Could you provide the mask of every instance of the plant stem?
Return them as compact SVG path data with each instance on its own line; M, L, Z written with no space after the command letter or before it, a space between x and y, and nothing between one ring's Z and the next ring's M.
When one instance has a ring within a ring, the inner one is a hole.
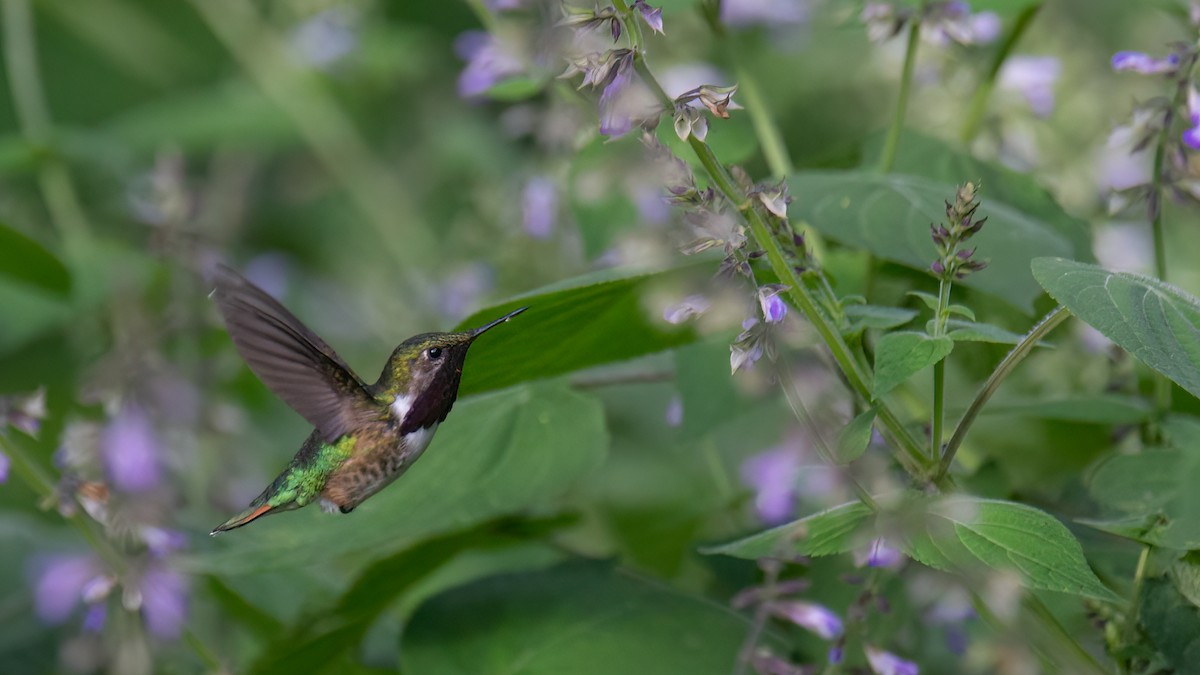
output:
M935 462L940 458L944 418L945 358L934 364L933 380L934 384L933 401L933 410L931 424L930 458ZM933 337L940 337L944 335L948 312L951 286L951 282L943 278L940 282L937 306L934 319L934 326Z
M1146 575L1148 562L1152 547L1148 545L1143 545L1136 567L1134 576L1129 609L1123 629L1122 641L1124 645L1132 645L1136 642L1137 620L1139 613L1142 591Z
M1067 318L1070 314L1061 304L1044 317L1005 357L982 386L961 419L943 453L940 466L935 476L935 481L945 475L971 426L985 405L1003 381L1028 354L1038 342Z
M996 52L984 78L977 87L967 108L959 136L964 143L970 143L977 135L981 127L991 94L994 89L1001 68L1042 7L1042 3L1038 2L1027 6L1018 16Z
M905 121L920 35L919 34L921 23L919 18L914 16L910 23L905 56L895 112L886 138L879 165L880 171L884 173L890 172L894 165L899 139Z

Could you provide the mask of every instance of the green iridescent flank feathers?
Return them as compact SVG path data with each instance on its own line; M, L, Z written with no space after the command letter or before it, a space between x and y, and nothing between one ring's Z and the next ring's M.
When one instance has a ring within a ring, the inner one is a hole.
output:
M280 491L272 496L267 502L271 507L280 507L293 503L298 507L306 505L316 499L324 487L327 477L351 455L357 441L354 436L344 436L333 444L322 444L310 463L292 467L287 473Z

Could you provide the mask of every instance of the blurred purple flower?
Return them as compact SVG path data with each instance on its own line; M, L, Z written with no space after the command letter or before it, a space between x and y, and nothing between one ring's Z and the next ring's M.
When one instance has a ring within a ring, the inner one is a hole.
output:
M447 318L457 321L475 307L480 297L492 289L494 282L494 271L482 262L475 262L450 274L438 289L436 301L442 312Z
M644 0L636 0L632 6L639 11L642 19L651 29L654 33L665 34L663 27L662 10L651 6Z
M681 426L684 416L684 408L682 398L677 394L670 399L665 412L665 421L668 426L674 428Z
M1121 51L1113 55L1111 63L1112 67L1115 71L1131 71L1143 74L1156 74L1172 72L1180 65L1180 57L1175 53L1162 58L1155 58L1146 53L1134 51Z
M831 640L840 637L843 631L843 623L837 615L827 608L818 604L801 601L779 601L771 604L771 611L777 616L790 621L812 632L825 640Z
M1054 88L1061 74L1061 62L1056 57L1046 56L1026 56L1018 55L1009 58L1005 63L1000 74L999 85L1001 89L1019 92L1025 99L1037 117L1047 117L1053 112L1055 101Z
M558 206L558 193L557 188L553 181L543 176L535 176L528 180L522 192L522 207L523 229L530 236L536 239L545 239L552 235L557 218Z
M901 551L891 546L882 538L876 538L865 547L854 552L854 563L856 567L864 567L894 569L903 563L904 557Z
M720 19L724 24L735 27L745 27L753 25L763 25L769 27L776 27L783 25L804 23L809 15L809 0L723 0L720 5Z
M41 422L47 414L44 388L40 388L32 394L6 397L0 397L0 431L3 431L6 423L32 437L36 437L41 427Z
M741 475L743 483L755 491L755 507L759 517L765 524L776 524L787 520L793 511L796 494L795 490L801 467L801 456L792 448L783 446L753 456L744 461L741 468Z
M997 13L989 11L983 11L971 16L969 20L969 29L972 35L972 42L976 44L986 44L992 42L998 38L1002 29L1002 21Z
M464 98L475 98L484 94L493 86L505 78L520 73L523 68L521 61L505 49L493 35L482 31L467 31L458 36L454 45L455 51L467 64L458 79L458 95Z
M4 484L7 480L10 462L8 457L0 450L0 484Z
M757 294L760 306L764 319L767 323L779 323L784 319L787 313L787 307L779 295L786 287L776 284L771 284L760 287Z
M627 106L623 105L621 100L632 82L632 76L631 67L619 65L613 78L604 88L598 103L600 123L600 133L605 136L614 137L622 136L632 128L632 119Z
M836 644L828 650L827 659L830 664L841 664L844 658L844 646L841 644Z
M151 634L164 639L173 639L179 637L186 618L187 608L187 590L185 581L180 574L160 564L156 564L148 568L142 576L140 587L142 598L142 611L147 628Z
M333 8L319 13L300 24L290 35L290 45L293 53L300 61L317 68L329 68L356 48L359 41L357 16L346 8Z
M103 570L96 559L86 555L57 555L41 561L34 587L34 602L36 615L45 623L56 624L64 622L83 598L83 590L91 581L103 575Z
M106 619L107 612L105 603L97 603L89 606L86 612L83 622L83 631L93 633L99 633L102 629Z
M680 303L668 307L664 309L663 316L664 320L672 324L680 324L692 317L701 315L707 311L711 305L708 299L703 296L698 294L685 297Z
M519 9L522 7L523 0L485 0L484 3L487 8L492 11L503 11Z
M1200 94L1194 85L1188 88L1187 102L1188 116L1190 127L1182 133L1182 141L1189 147L1193 149L1200 149Z
M183 532L155 526L146 526L141 528L140 532L142 540L153 555L161 557L185 548L187 544L187 537Z
M127 492L142 492L153 488L159 483L160 473L157 456L158 450L158 441L150 421L142 409L129 403L106 426L101 437L101 451L106 471L112 483L117 489Z
M244 276L264 290L275 299L282 300L288 290L292 267L291 259L285 254L278 252L267 252L259 255L250 260L244 267L243 272Z
M641 220L647 223L660 224L668 221L672 212L670 204L663 196L659 189L648 185L639 185L634 191L633 199Z
M916 663L903 659L891 653L868 645L864 647L871 670L878 675L918 675L919 669Z

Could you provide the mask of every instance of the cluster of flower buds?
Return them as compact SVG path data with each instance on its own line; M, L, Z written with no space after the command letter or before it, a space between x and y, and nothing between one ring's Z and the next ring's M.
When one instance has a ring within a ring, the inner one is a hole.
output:
M577 36L589 33L607 23L614 42L618 40L622 34L622 23L615 9L611 5L599 9L593 8L584 8L563 5L564 17L558 24L573 29Z
M944 280L962 279L972 272L980 271L987 266L987 262L974 259L975 248L959 248L962 244L980 231L988 218L974 219L979 203L976 198L978 188L972 183L968 182L958 188L954 203L946 202L946 225L931 224L931 235L939 256L930 266L931 271L938 277Z

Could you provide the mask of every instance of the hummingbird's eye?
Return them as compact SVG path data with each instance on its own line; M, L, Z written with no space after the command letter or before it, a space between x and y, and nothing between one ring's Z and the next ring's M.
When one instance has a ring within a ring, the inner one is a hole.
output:
M427 349L427 356L432 360L437 360L441 358L442 354L442 349L437 347Z

